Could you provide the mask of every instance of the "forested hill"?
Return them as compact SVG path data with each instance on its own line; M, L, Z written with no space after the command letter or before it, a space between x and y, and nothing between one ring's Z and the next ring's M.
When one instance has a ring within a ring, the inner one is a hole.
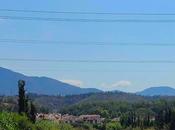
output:
M68 96L53 96L43 95L33 94L29 94L29 98L33 100L37 107L39 111L55 112L59 112L62 108L68 107L79 104L85 104L94 103L94 104L98 103L102 103L107 102L105 103L112 102L127 102L132 104L133 103L146 102L158 100L163 99L170 100L174 100L175 98L175 97L171 96L159 96L151 97L141 96L129 93L117 92L102 92L100 93L96 93L84 94ZM12 96L13 97L1 97L1 102L4 102L6 106L10 106L9 107L13 106L12 110L13 109L17 109L14 107L17 102L17 98ZM0 107L4 107L2 103Z

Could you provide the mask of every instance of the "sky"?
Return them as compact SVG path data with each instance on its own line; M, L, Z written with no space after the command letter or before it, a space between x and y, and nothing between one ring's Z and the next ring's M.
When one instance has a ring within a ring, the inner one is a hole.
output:
M175 44L175 23L150 23L108 22L68 22L64 21L60 22L46 21L37 21L31 20L29 21L4 19L0 18L0 39L36 40L49 41L66 41L71 43L65 44L55 44L51 43L47 44L7 43L0 42L0 59L5 58L16 59L48 59L71 60L128 60L132 61L147 60L175 60L175 46L141 46L131 45L135 43L144 44L148 43L159 44L163 43L168 44ZM90 63L50 62L18 61L4 61L0 60L0 66L6 68L31 76L46 76L85 88L89 87L102 89L107 91L114 90L119 90L129 92L133 92L140 91L146 88L154 86L168 86L175 87L175 64L165 63L113 63L109 62L99 63ZM8 0L3 0L0 5L0 9L35 10L51 11L92 12L127 13L175 13L175 0L141 0L105 0L43 0L32 0L28 1L20 0L16 1ZM60 14L32 13L10 12L0 11L0 16L19 16L40 17L63 18L75 18L98 19L170 19L175 20L175 15L163 16L120 16L116 15L74 14ZM128 43L129 46L108 45L111 43ZM105 45L97 45L93 42L104 42ZM72 44L72 42L76 42L81 44Z

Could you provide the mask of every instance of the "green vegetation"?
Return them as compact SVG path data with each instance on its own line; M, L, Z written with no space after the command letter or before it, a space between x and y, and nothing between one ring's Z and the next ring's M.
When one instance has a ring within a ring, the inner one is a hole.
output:
M100 114L100 112L103 117L107 117L103 124L94 124L80 123L70 124L58 123L51 121L43 120L34 122L24 113L19 114L10 112L0 112L0 130L174 130L175 126L175 109L173 102L168 102L163 100L159 100L159 101L140 103L134 103L134 104L123 102L97 102L96 106L93 102L89 107L89 104L78 104L70 107L65 110L70 113L75 111L77 115L81 113L81 114L88 113L92 112L92 114ZM116 117L121 117L118 121Z
M102 102L95 102L81 103L67 107L61 110L62 113L67 113L75 115L90 114L98 114L105 118L108 121L106 125L106 129L120 129L120 125L122 127L122 130L125 128L126 129L132 128L133 129L151 129L155 128L157 130L174 130L175 126L175 102L173 101L159 100L155 100L153 101L147 101L135 103L121 102L108 101ZM118 121L119 122L115 123L109 121L113 119L117 119ZM117 127L119 128L114 128Z
M19 109L18 110L19 114L24 113L28 113L28 99L25 94L25 90L24 85L25 87L25 81L21 80L18 81L19 95L18 103Z
M37 121L35 124L31 123L29 119L24 115L20 115L16 113L2 112L0 114L0 130L140 130L140 128L123 128L119 122L110 122L105 124L107 125L103 126L97 126L85 123L77 126L71 126L70 124L58 123L51 121L47 121L45 120L41 121ZM155 130L152 128L148 128L150 129L143 129L146 130ZM99 128L101 129L98 129Z
M122 130L122 127L120 123L118 122L110 122L106 124L106 130Z
M18 112L19 114L23 114L25 113L31 121L33 123L37 122L36 121L36 109L32 101L31 101L30 105L30 109L29 110L28 96L26 96L25 91L25 87L24 89L25 85L25 81L21 80L19 80L18 83L19 92L18 107Z
M61 124L50 121L37 121L36 124L31 123L27 116L23 115L20 115L16 113L12 113L2 112L0 114L0 130L77 130L75 129L70 125L66 124Z
M26 97L27 97L31 100L32 100L36 107L38 112L46 113L53 112L61 112L59 111L66 107L70 107L71 105L80 104L89 104L93 103L95 104L101 102L114 102L115 104L118 103L127 103L132 104L146 102L159 101L160 99L168 101L175 101L175 97L168 96L144 97L132 94L125 93L119 92L107 92L103 93L96 93L86 94L67 96L54 96L40 95L28 93ZM8 111L18 112L18 97L16 96L7 96L9 97L4 96L0 96L0 110L4 110L5 109Z
M0 130L175 130L175 97L143 97L131 94L128 94L119 92L88 94L83 95L67 96L63 97L59 96L41 96L32 94L26 95L25 90L25 81L20 80L18 83L19 93L18 97L0 97ZM83 121L79 122L75 122L70 124L66 124L62 122L57 121L41 120L36 120L36 114L37 110L44 113L55 112L59 112L63 114L78 115L97 114L106 119L102 123L98 124L91 124ZM44 106L50 103L51 110ZM57 109L55 106L58 106L58 102L63 105Z

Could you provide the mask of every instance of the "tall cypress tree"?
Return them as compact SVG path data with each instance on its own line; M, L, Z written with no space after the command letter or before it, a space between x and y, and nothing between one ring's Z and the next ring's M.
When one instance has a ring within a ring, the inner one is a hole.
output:
M29 97L27 96L25 96L25 112L28 116L29 112L29 102L28 104L29 100Z
M20 80L18 81L19 95L18 103L19 111L18 109L19 114L25 113L32 122L35 123L36 119L36 109L33 103L31 101L30 106L30 113L29 110L29 99L27 95L26 97L25 88L25 82L24 80Z
M33 103L32 101L31 103L30 107L31 105L30 112L30 119L34 124L36 121L36 109L34 104Z
M27 113L26 112L27 107L26 109L26 103L25 90L24 85L25 87L25 81L24 80L20 80L18 81L19 95L18 103L19 111L18 109L19 114L23 113Z
M171 119L170 126L170 130L174 130L175 128L175 109L173 107L171 114Z

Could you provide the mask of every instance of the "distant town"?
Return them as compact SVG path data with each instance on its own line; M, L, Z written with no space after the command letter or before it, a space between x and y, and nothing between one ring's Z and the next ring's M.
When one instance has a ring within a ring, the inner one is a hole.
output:
M80 122L95 124L102 124L104 122L105 118L101 118L101 116L99 115L85 115L75 116L67 114L63 115L54 113L50 114L46 114L38 113L36 116L37 120L48 120L57 122L72 123Z

